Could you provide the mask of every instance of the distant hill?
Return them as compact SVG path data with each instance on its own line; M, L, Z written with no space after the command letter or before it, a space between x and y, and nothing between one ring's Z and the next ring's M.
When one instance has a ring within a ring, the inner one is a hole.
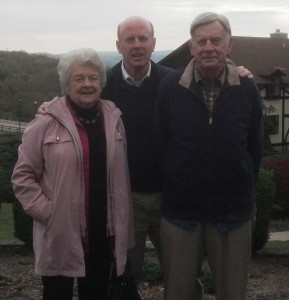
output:
M105 51L101 52L98 52L99 55L102 60L108 69L112 67L122 59L122 55L117 52L111 51ZM170 53L172 51L166 50L168 51L157 51L153 52L152 56L152 60L155 62L157 62L159 61Z
M98 53L102 61L103 61L107 68L111 68L112 67L122 59L122 55L115 51L99 51ZM169 50L165 50L167 51L156 51L152 53L152 59L154 62L158 62L159 61L173 51ZM45 55L59 59L59 57L63 54L50 55L52 54L46 53L45 54Z
M171 50L167 50L165 51L157 51L153 52L152 56L152 60L155 62L158 62L159 61L173 51Z

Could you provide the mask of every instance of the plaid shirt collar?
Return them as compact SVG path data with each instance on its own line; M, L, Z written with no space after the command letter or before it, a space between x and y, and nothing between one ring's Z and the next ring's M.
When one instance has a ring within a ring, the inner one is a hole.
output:
M194 76L197 83L200 84L200 83L204 84L208 86L211 86L211 84L206 83L201 77L200 73L196 67L194 69ZM226 76L226 73L225 68L224 68L217 81L215 82L218 82L218 86L220 87L224 84Z

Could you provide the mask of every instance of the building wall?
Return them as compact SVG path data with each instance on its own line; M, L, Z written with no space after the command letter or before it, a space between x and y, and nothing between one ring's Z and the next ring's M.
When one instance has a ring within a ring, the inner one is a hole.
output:
M288 134L287 140L282 141L284 136L284 139L289 128L289 117L285 117L287 115L289 116L289 99L285 99L281 98L279 99L267 100L263 100L263 104L266 109L265 115L266 121L270 128L270 138L272 145L284 143L289 142L289 131ZM288 94L284 96L286 98L289 96ZM264 96L261 91L261 96L265 97ZM284 113L283 110L283 102L284 104ZM284 122L284 129L283 126L283 120Z

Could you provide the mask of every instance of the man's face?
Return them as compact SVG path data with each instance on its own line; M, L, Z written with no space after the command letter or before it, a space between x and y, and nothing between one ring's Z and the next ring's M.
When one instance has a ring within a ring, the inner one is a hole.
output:
M133 19L135 20L129 20L123 23L121 26L119 34L119 39L116 43L118 51L122 54L125 68L129 75L133 75L136 71L142 69L145 71L147 71L152 52L154 51L155 45L155 38L153 37L151 28L148 22L143 21L145 20Z
M197 67L203 77L207 72L215 71L219 72L223 69L226 59L231 50L231 39L229 35L218 21L213 22L208 24L202 25L196 28L192 37L190 43L191 54L195 57Z

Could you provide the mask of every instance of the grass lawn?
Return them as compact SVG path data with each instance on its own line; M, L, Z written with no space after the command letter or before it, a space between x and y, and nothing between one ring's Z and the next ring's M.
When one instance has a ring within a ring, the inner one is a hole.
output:
M14 239L14 228L13 219L12 208L12 204L8 203L3 203L1 204L0 215L0 240L10 240Z
M285 250L289 250L289 241L268 241L265 246L264 248L270 249Z

